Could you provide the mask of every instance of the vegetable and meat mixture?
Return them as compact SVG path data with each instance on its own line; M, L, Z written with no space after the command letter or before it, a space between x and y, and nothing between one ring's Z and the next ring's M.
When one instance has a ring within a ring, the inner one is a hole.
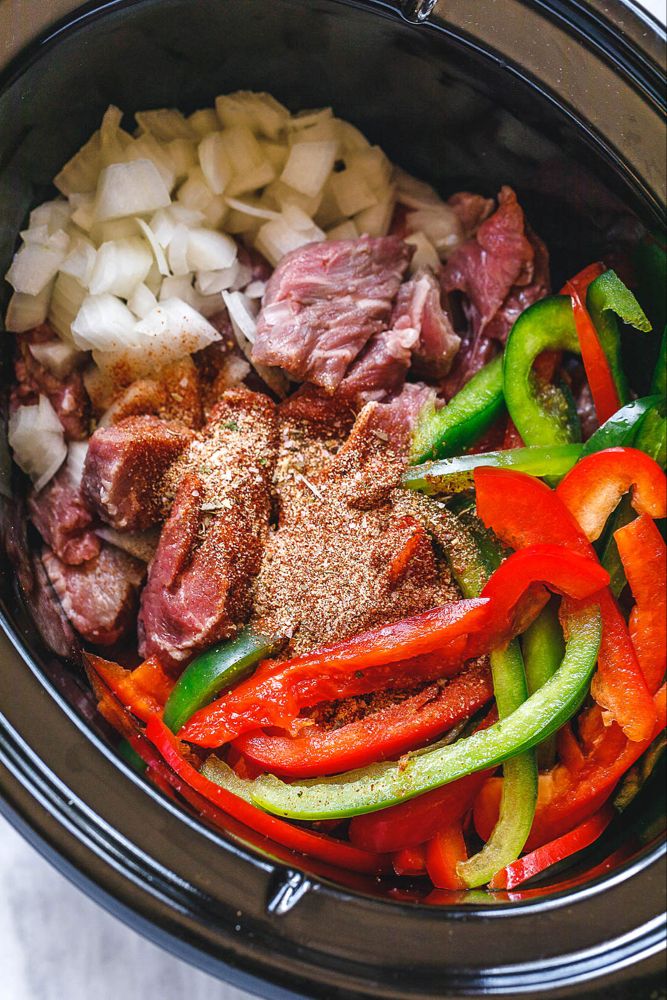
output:
M72 652L79 637L100 711L121 737L120 750L147 778L228 832L250 831L266 849L306 855L335 871L374 873L423 890L514 889L594 842L637 792L664 744L666 628L665 338L649 393L638 399L626 379L621 340L650 357L661 307L635 299L633 278L596 261L552 293L548 251L508 185L494 199L463 190L446 199L396 167L355 128L326 109L293 114L268 95L240 91L186 117L175 109L137 112L132 133L116 107L54 179L60 195L34 209L6 279L14 289L5 322L15 341L8 441L27 486L27 515L40 545L32 577L19 576L46 638L60 653ZM640 266L664 271L664 249L652 242Z

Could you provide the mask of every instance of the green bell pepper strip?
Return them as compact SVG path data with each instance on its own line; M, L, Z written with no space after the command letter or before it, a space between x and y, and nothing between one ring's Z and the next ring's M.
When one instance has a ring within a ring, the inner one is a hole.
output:
M122 739L118 745L117 749L120 756L138 773L142 774L147 770L147 766L145 762L126 739Z
M489 839L479 852L457 866L458 874L469 888L486 884L498 871L518 858L529 836L534 816L537 798L538 780L535 751L529 750L503 763L503 788L499 819ZM464 597L478 597L489 577L501 562L503 552L471 510L462 510L458 517L447 511L443 512L446 521L453 519L450 545L445 549L451 569ZM491 652L490 660L497 711L501 720L512 714L528 697L523 659L518 641L514 640L504 649Z
M600 610L595 604L568 610L566 624L567 641L564 658L556 674L505 719L454 743L398 762L383 762L333 777L289 784L271 775L262 775L248 783L248 791L254 804L271 813L299 820L315 820L348 817L389 807L476 772L497 766L541 743L573 716L585 697L596 664L602 629Z
M456 456L408 468L403 478L403 486L429 494L460 492L473 486L475 469L482 466L509 468L535 476L559 478L565 475L582 455L582 445L576 443L543 447L539 446Z
M663 400L667 392L667 326L663 332L658 356L651 383L651 391L662 396Z
M535 621L528 627L521 640L528 690L531 695L541 688L557 670L564 654L564 640L558 616L556 599L552 597ZM538 768L547 771L555 762L556 752L556 740L554 735L537 748Z
M620 401L624 404L629 401L629 388L622 364L620 332L617 317L639 331L650 332L652 326L633 294L618 277L613 270L608 270L591 282L587 291L586 306L597 332L601 346L607 358Z
M246 677L260 661L274 654L280 647L281 641L255 632L249 628L244 628L235 638L217 644L195 658L180 677L170 694L164 709L163 722L176 734L195 712L206 705L223 689L231 686Z
M413 436L411 451L411 463L417 463L436 458L446 457L463 451L479 439L501 415L504 409L503 390L502 357L498 356L477 372L463 388L442 409L436 410L433 404L425 406L420 415Z
M570 297L557 295L542 299L523 312L510 331L503 358L503 385L506 404L513 422L526 445L552 446L572 443L578 437L572 422L571 404L565 393L558 386L541 386L533 372L534 362L541 353L548 350L579 352L579 344Z
M583 446L581 453L581 459L594 452L613 447L633 446L637 435L648 413L660 403L662 397L656 393L630 402L621 408L600 427L595 431Z
M667 463L667 421L666 417L667 405L664 398L647 413L635 437L634 446L648 454L665 470Z

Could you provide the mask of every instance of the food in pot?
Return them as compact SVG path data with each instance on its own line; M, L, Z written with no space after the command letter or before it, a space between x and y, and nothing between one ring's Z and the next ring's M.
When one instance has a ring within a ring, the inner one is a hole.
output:
M594 842L632 796L660 746L665 720L665 543L658 523L666 516L664 340L650 394L636 400L624 374L619 320L634 338L652 337L650 319L616 271L595 262L551 295L548 252L508 185L494 199L466 191L443 197L391 164L382 151L329 109L292 114L267 94L239 92L187 117L172 109L137 113L135 132L125 131L117 108L54 179L60 196L34 209L7 277L14 290L5 322L15 341L8 439L27 486L27 515L41 541L36 586L45 639L79 633L100 710L123 738L121 749L147 776L224 829L233 821L335 868L394 876L420 888L513 890Z

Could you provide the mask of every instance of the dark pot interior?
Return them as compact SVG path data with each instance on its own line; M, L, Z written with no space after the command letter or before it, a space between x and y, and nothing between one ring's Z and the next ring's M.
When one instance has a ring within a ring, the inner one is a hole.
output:
M188 111L210 104L216 94L241 88L269 91L293 109L331 105L383 147L394 161L447 193L465 188L493 195L504 182L514 186L533 226L551 247L553 287L593 258L620 256L644 231L659 228L664 179L661 124L655 108L661 82L647 51L642 56L575 4L480 3L479 11L497 19L498 46L512 25L514 51L494 52L490 20L476 35L457 4L450 5L451 21L414 25L401 18L392 3L280 0L148 0L104 5L25 53L6 73L0 100L0 260L5 270L27 210L50 194L49 179L93 130L109 102L127 111L173 105ZM218 974L268 991L248 974L309 995L443 996L494 989L504 995L551 985L569 995L591 976L634 997L632 981L655 973L663 893L664 817L659 774L601 842L515 899L470 894L465 902L442 893L440 907L388 897L386 888L358 878L341 891L327 874L270 853L241 830L224 840L140 782L114 753L113 741L97 714L74 650L68 662L48 651L49 632L39 607L31 606L20 507L3 499L6 538L12 543L2 565L3 671L0 680L0 790L14 819L69 874L140 929ZM644 391L658 338L628 344L627 360L638 393ZM595 105L575 107L557 65L588 77ZM628 154L627 118L639 115L640 138ZM542 76L535 71L535 33L544 55ZM615 93L603 90L610 73Z

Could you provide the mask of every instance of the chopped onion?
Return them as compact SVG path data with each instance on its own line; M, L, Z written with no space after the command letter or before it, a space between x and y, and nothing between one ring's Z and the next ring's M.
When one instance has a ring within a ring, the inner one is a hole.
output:
M161 209L153 215L150 221L150 230L154 235L155 239L161 248L167 248L172 238L177 222L171 209ZM145 234L148 239L148 235L144 229Z
M247 298L253 300L262 298L265 292L267 283L260 280L256 280L251 282L245 287L244 292Z
M193 306L192 297L192 274L188 273L180 276L170 276L165 278L161 286L158 298L159 302L174 298L178 298Z
M124 159L128 161L145 160L152 162L160 175L167 190L172 191L176 180L176 173L173 162L164 146L152 135L147 133L135 140L125 151Z
M340 146L340 142L338 126L338 121L334 118L322 118L313 124L289 135L288 140L290 144L306 142L334 142L338 153Z
M66 196L74 194L87 193L93 193L96 188L98 176L101 168L100 151L101 147L99 131L96 131L84 145L79 149L54 178L54 183L57 189Z
M415 247L415 251L409 266L410 274L414 273L425 268L437 272L440 266L440 260L437 250L423 232L415 232L405 237L405 242L410 245Z
M221 227L228 214L228 207L224 195L215 195L210 200L204 211L204 221L213 228L217 229Z
M287 123L287 128L295 131L315 125L333 117L333 112L331 106L326 108L315 110L307 110L298 112L289 119Z
M52 292L53 282L51 282L37 296L14 292L8 304L4 325L8 332L22 333L42 324L46 319Z
M43 243L30 243L23 246L14 257L11 265L5 277L15 291L34 296L42 292L54 277L65 258L69 243L69 237L64 231L60 230L46 238Z
M229 267L216 270L198 270L196 277L196 287L199 292L204 295L209 295L226 290L231 289L238 277L241 270L241 266L237 258Z
M73 341L71 327L87 294L86 288L73 276L60 272L53 287L48 313L48 319L51 325L60 337L71 345Z
M193 130L181 112L175 109L157 109L135 113L135 119L142 131L150 133L157 139L166 142L175 139L190 139L194 138Z
M229 214L226 219L225 224L225 228L227 232L234 235L238 235L242 234L251 237L258 231L264 220L229 208Z
M137 223L150 245L153 255L155 264L160 274L165 276L169 274L169 270L165 254L156 235L151 227L142 219L136 217L134 221Z
M42 204L30 212L29 221L29 225L30 229L45 225L49 235L55 234L58 230L65 229L69 221L72 210L68 200L58 198Z
M262 199L270 209L274 206L281 210L288 205L295 205L312 218L316 215L322 201L322 191L312 198L286 185L282 180L278 179L268 186L264 191Z
M250 129L245 125L238 125L227 129L220 134L222 146L229 161L234 175L242 176L251 172L265 162L259 142Z
M336 158L338 146L336 142L298 142L292 145L287 162L280 178L285 184L306 195L312 197L318 195L332 171Z
M439 206L443 204L442 200L432 186L425 182L415 178L400 168L395 168L396 189L396 198L398 202L412 208L421 208L433 206Z
M360 152L370 148L371 144L366 138L361 131L349 122L342 120L336 119L337 133L346 153L355 152Z
M208 133L217 131L220 125L220 121L215 110L211 108L197 110L188 117L187 121L196 136L200 138L205 137Z
M69 479L76 488L80 487L83 475L83 470L88 449L88 441L69 442L66 463L66 468Z
M173 275L177 276L181 276L189 273L190 269L188 259L189 230L184 224L178 223L175 228L171 239L169 243L167 254L169 266Z
M70 344L57 339L28 345L30 352L41 365L57 377L63 379L73 371L82 355Z
M363 174L359 171L352 168L347 168L342 171L332 175L330 183L331 189L343 215L352 216L377 204L378 200Z
M185 302L178 298L172 298L162 302L136 325L135 329L137 333L145 335L152 342L159 353L160 363L164 363L201 350L221 338L220 334L208 321Z
M149 312L157 306L157 299L154 293L142 282L134 290L127 302L128 307L134 315L141 319L145 317Z
M250 300L241 292L233 292L223 291L222 295L230 317L233 327L240 332L246 340L254 343L256 336L256 323Z
M160 535L160 528L150 529L144 532L122 532L106 526L96 529L95 533L105 541L144 562L149 563L153 557L156 550Z
M233 196L258 190L264 187L272 181L276 176L275 171L272 165L268 160L265 160L254 168L246 173L239 173L234 175L226 190L227 195Z
M119 240L136 237L137 233L137 227L135 218L129 217L125 217L120 219L94 223L89 234L92 241L99 247L100 244L110 241Z
M110 105L104 114L100 128L100 161L101 167L106 167L111 164L121 162L125 157L125 151L132 143L132 137L119 127L122 119L122 112L117 107Z
M13 452L15 460L22 470L31 477L36 491L40 490L52 477L65 459L67 453L62 426L55 411L47 398L40 395L38 404L29 406L19 406L9 419L8 440Z
M200 166L194 166L189 172L187 177L179 189L177 195L179 203L189 209L203 212L213 196L213 192L207 183L202 170Z
M347 168L354 172L358 172L363 175L371 189L380 196L385 195L388 187L392 181L393 168L390 162L382 150L377 145L364 150L347 155L345 160Z
M107 292L127 299L137 286L143 282L149 271L153 260L152 254L145 241L139 237L129 238L103 243L98 250L95 264L89 287L91 294L96 295Z
M348 220L332 228L327 231L326 236L327 240L340 240L355 239L360 235L353 220Z
M273 142L266 140L258 140L264 157L271 165L274 169L275 173L280 173L284 168L289 152L288 147L277 142Z
M180 223L191 228L199 225L204 221L204 216L202 212L178 203L173 203L167 211L168 215L172 217L175 223Z
M60 267L60 272L77 279L84 287L88 286L95 264L96 250L91 241L82 236L77 236L71 241L69 252Z
M95 216L98 221L148 213L169 205L171 200L167 189L156 167L150 160L141 159L124 163L111 164L101 171L97 189L95 208Z
M71 194L70 201L74 209L70 220L77 226L85 232L90 232L95 220L94 210L95 206L95 199L93 194Z
M44 224L42 225L36 225L20 232L19 235L24 244L41 244L45 242L49 235L48 225Z
M250 127L253 131L270 139L276 139L289 121L289 111L269 94L243 91L239 91L234 93L217 97L215 103L219 119L226 127L241 126Z
M216 378L216 385L222 389L231 387L238 384L244 380L251 371L251 366L248 361L236 354L231 353L225 358L220 372Z
M232 177L234 168L226 151L226 144L222 132L216 131L204 136L198 147L198 156L201 169L211 191L217 195L222 194Z
M274 219L279 217L280 213L273 210L262 207L259 203L253 203L239 200L239 199L227 197L225 200L228 206L241 213L261 219Z
M406 217L406 223L409 233L421 231L436 249L441 259L446 259L460 243L463 235L460 221L452 208L444 203L440 203L408 213Z
M187 251L187 259L190 270L218 270L230 267L237 258L238 250L235 241L225 234L202 228L196 228L189 231Z
M194 141L183 138L176 138L167 143L166 150L173 167L177 182L186 177L190 169L197 164L197 151Z
M279 219L268 221L260 229L256 236L255 243L256 248L275 266L285 254L308 243L324 239L324 233L309 218L310 228L297 228L289 223L283 215ZM286 212L299 210L292 206L287 208Z
M95 296L87 296L83 301L75 320L70 327L75 345L84 350L115 351L132 344L136 320L131 311L119 298L107 293Z
M389 232L395 206L393 191L376 205L361 212L353 218L360 234L365 234L376 237L383 236Z

